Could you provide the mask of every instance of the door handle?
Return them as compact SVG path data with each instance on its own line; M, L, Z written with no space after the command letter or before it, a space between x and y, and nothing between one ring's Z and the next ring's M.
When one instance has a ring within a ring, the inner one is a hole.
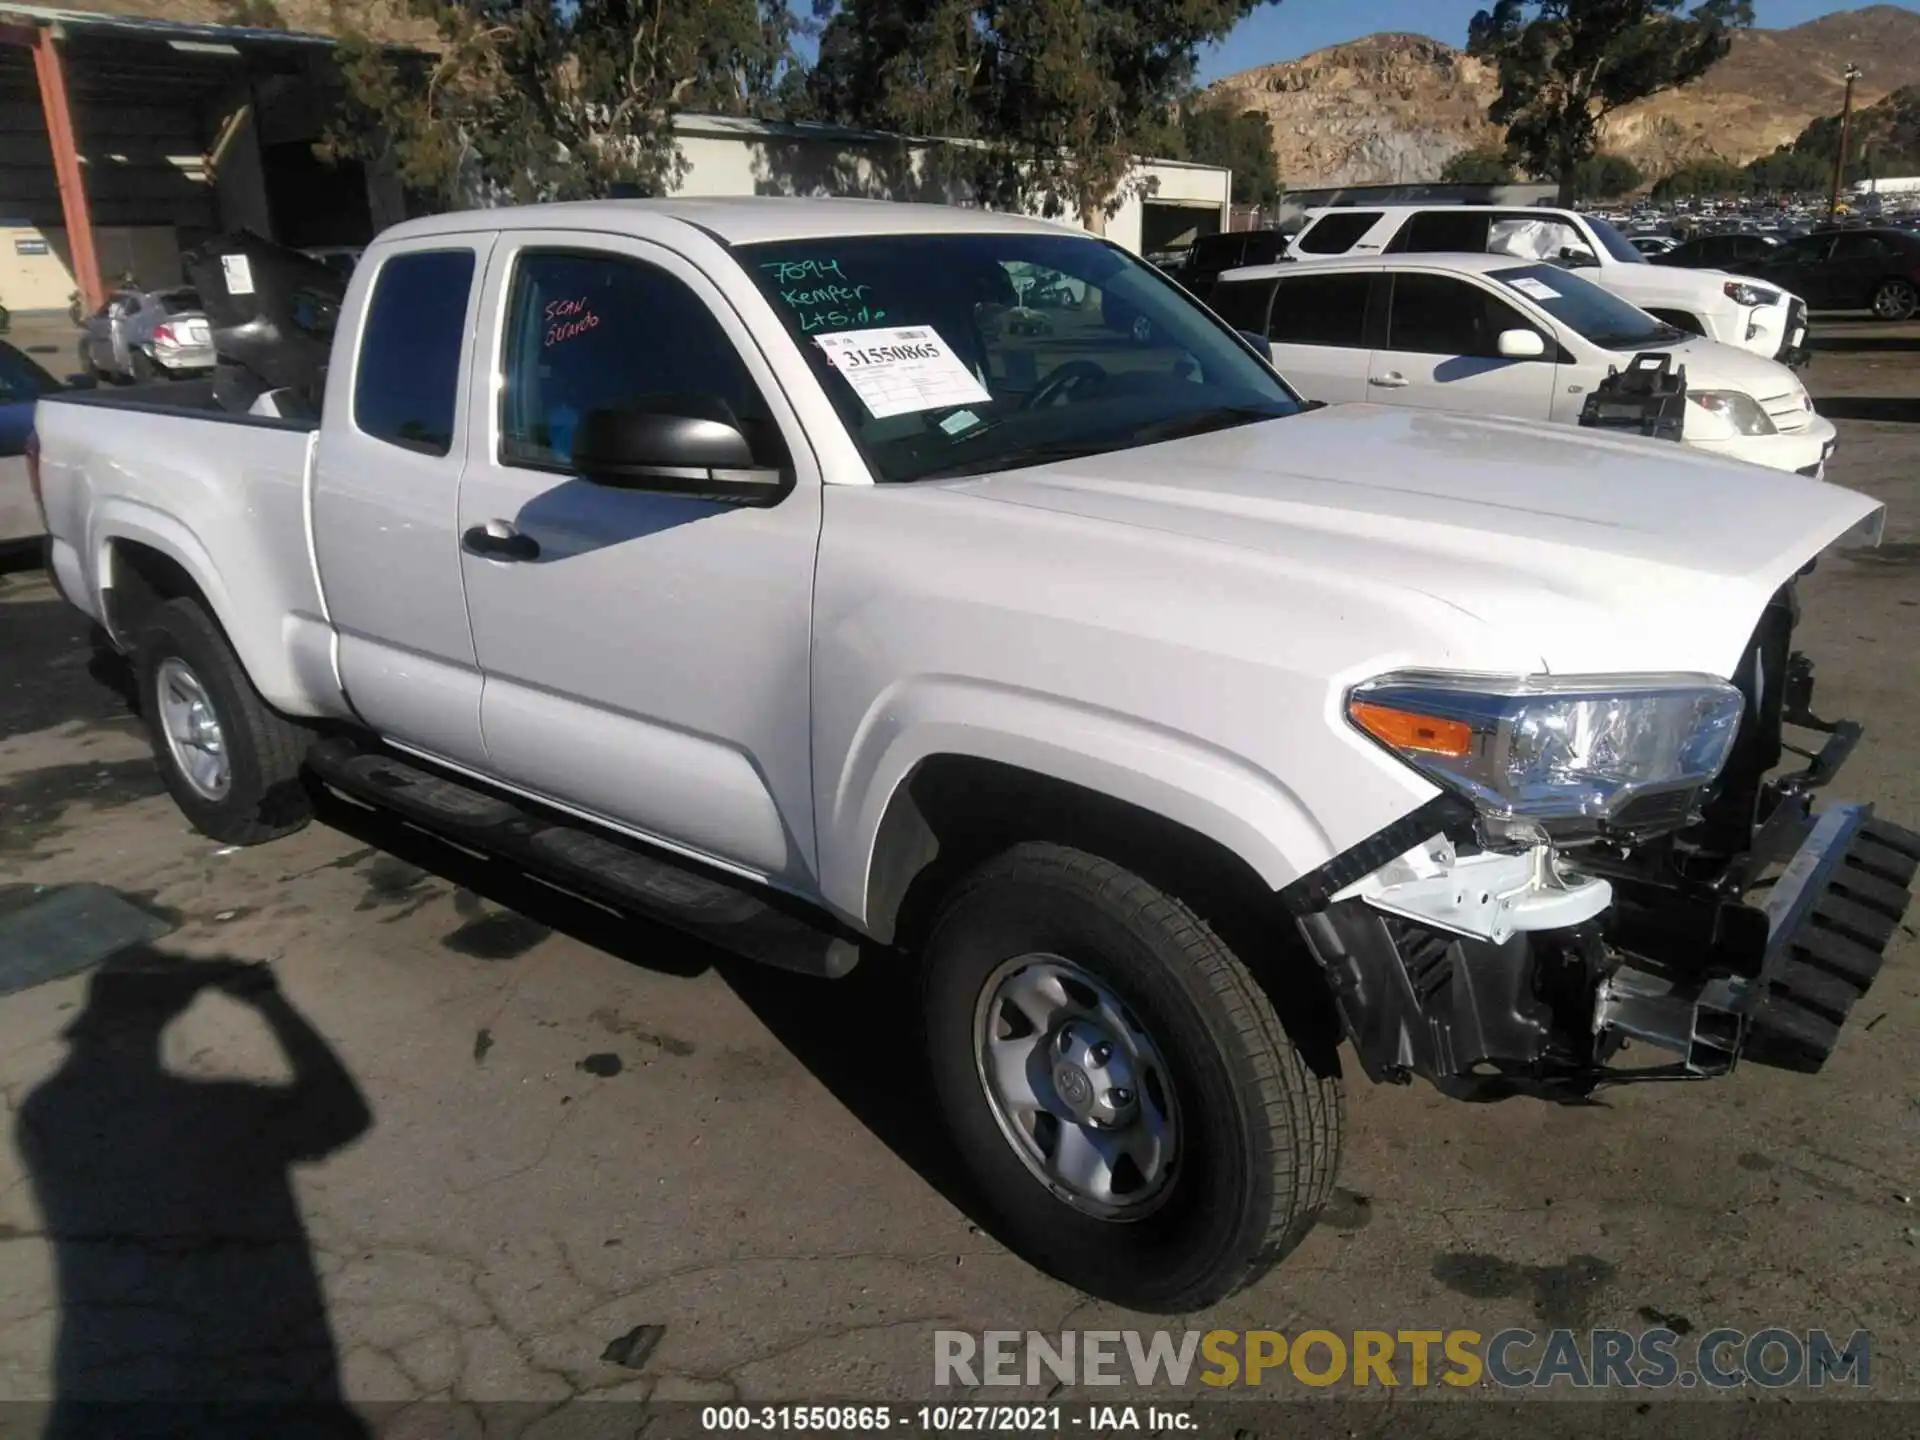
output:
M508 522L496 519L467 530L463 536L463 545L472 553L490 559L513 562L536 560L541 554L540 546L533 538L515 530Z
M1380 388L1405 388L1410 383L1400 372L1390 371L1383 375L1369 377L1369 384Z

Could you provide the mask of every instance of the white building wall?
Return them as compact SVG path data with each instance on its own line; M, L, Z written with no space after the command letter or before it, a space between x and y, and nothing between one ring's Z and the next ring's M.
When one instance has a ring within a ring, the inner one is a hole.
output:
M837 196L953 204L971 203L965 188L940 178L933 151L943 142L871 134L823 126L772 125L729 117L682 117L678 123L679 143L686 170L675 194L707 197L761 195ZM1218 218L1207 228L1222 229L1228 226L1231 178L1227 170L1178 162L1144 161L1136 168L1138 183L1105 226L1104 234L1118 245L1140 251L1144 208L1149 204L1177 204ZM1078 216L1059 216L1060 222L1079 228Z

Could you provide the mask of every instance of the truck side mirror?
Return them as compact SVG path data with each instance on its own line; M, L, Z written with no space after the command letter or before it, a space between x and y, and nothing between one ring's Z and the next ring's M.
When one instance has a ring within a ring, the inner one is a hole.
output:
M672 494L763 508L777 504L792 487L787 469L763 464L740 423L725 404L700 396L654 397L625 407L594 409L581 421L572 445L572 468L585 480L611 488Z
M1272 361L1272 348L1270 339L1265 335L1252 331L1243 329L1237 332L1243 340L1262 355L1267 361Z

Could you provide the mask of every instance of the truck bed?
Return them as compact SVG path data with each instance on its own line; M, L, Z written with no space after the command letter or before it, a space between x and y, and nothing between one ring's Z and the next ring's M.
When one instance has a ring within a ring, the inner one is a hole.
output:
M186 381L162 381L136 386L103 385L89 390L70 390L40 401L42 407L55 404L169 415L189 415L196 419L236 425L283 430L310 431L319 429L319 417L291 419L235 413L219 406L214 399L214 382L211 378Z
M170 562L202 591L264 696L292 715L322 713L332 676L325 657L330 631L308 540L311 466L319 438L315 422L233 414L214 405L211 380L69 392L41 400L36 412L51 569L66 597L113 631L109 593L145 564Z

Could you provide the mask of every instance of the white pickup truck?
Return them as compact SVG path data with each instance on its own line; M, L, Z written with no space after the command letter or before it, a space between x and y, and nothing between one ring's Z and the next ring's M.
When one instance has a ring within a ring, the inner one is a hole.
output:
M235 413L194 385L54 397L39 407L37 473L57 587L131 653L159 767L189 820L223 842L265 842L306 822L315 779L611 903L648 911L751 957L832 978L858 963L918 967L925 1006L885 1043L928 1082L995 1230L1035 1262L1088 1291L1140 1308L1185 1313L1254 1280L1300 1242L1331 1192L1342 1130L1341 1042L1365 1076L1480 1099L1520 1093L1573 1101L1608 1083L1721 1074L1745 1057L1817 1070L1875 972L1907 902L1920 840L1857 806L1811 807L1860 731L1813 715L1811 666L1791 650L1795 579L1830 545L1878 542L1882 508L1845 489L1636 440L1407 409L1306 404L1243 338L1146 265L1104 241L1038 222L942 207L768 200L600 203L440 216L386 231L353 274L311 416L294 382ZM1043 333L1006 325L1018 273L1071 281ZM1817 761L1780 775L1783 724L1826 731Z

